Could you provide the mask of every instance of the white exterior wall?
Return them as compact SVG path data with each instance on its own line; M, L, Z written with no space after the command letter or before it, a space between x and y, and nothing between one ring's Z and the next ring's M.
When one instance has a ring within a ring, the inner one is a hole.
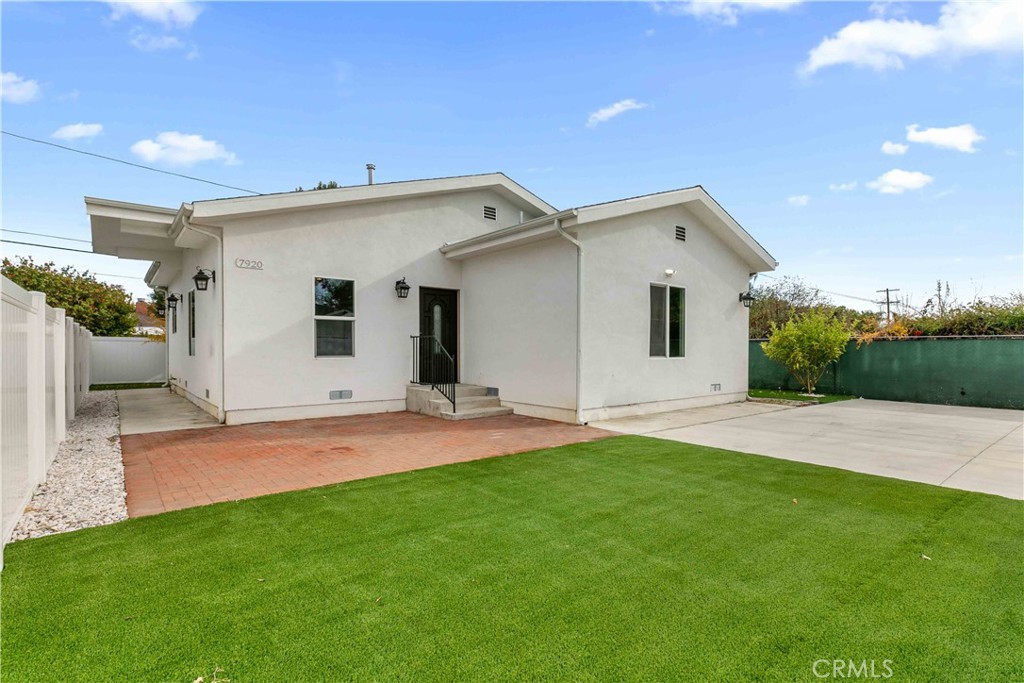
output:
M670 207L586 225L578 231L584 252L583 315L583 420L589 421L703 405L744 400L747 388L748 311L738 301L739 292L747 291L750 267L684 207ZM649 356L650 286L653 282L686 288L685 358L653 358ZM687 227L686 242L675 240L675 226ZM677 271L672 277L665 277L666 268ZM721 384L720 391L711 391L711 384Z
M576 248L564 238L555 238L462 261L463 280L464 348L462 381L499 388L502 404L513 407L516 413L571 422L575 421L576 363Z
M214 416L219 416L221 389L221 324L219 287L230 286L231 273L224 273L220 262L219 245L212 237L201 249L186 249L182 251L180 272L168 289L180 297L175 313L178 317L176 333L172 333L169 320L166 328L169 380L171 388ZM216 271L216 282L210 281L207 291L195 291L196 335L195 356L189 356L189 324L188 293L196 287L192 279L197 267Z
M225 298L226 398L227 423L235 423L404 410L406 386L411 378L411 336L419 333L419 287L436 287L462 290L462 265L445 258L438 250L443 243L457 241L519 222L520 209L489 189L235 219L224 223L226 268L218 272L217 286L223 286ZM318 276L356 280L354 357L314 357L313 279ZM460 312L460 354L475 341L465 333L468 311ZM398 300L393 285L404 276L412 289L408 300ZM235 267L236 258L262 262L261 271ZM352 390L352 399L329 400L331 390ZM498 221L483 219L483 205L497 207ZM181 373L179 355L172 350L172 376ZM176 341L185 339L187 332L180 322ZM195 266L185 262L183 274L194 274ZM203 376L190 373L190 387Z

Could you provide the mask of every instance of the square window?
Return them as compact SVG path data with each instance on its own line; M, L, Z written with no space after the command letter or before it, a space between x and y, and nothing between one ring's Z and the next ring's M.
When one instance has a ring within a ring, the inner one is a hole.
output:
M314 314L318 316L341 317L354 317L354 281L342 279L316 277L315 282L315 309Z
M354 356L353 328L355 323L350 320L315 319L316 339L316 356Z

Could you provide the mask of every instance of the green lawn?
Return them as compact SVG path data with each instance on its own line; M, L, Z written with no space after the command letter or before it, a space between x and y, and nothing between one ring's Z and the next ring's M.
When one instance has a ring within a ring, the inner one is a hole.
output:
M811 396L795 391L776 390L750 389L747 394L752 398L773 399L778 399L818 403L822 404L855 399L857 396L832 394L832 395Z
M166 386L166 384L162 382L157 382L155 383L137 383L115 384L94 384L90 385L90 391L121 390L154 388L158 388Z
M183 511L8 546L2 586L2 677L5 681L192 681L221 667L233 683L276 681L639 680L812 681L815 660L876 661L876 674L889 659L894 681L1021 681L1024 675L1020 646L1024 632L1024 504L1016 501L642 437L623 437Z

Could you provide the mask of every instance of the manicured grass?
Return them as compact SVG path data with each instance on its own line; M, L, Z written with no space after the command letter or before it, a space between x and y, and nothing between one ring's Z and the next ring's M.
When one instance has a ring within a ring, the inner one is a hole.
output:
M1017 501L653 439L629 436L171 513L8 546L2 588L3 681L191 681L220 667L234 683L257 681L652 680L813 681L812 665L818 659L875 660L876 674L889 659L894 681L1024 681L1020 644L1024 630L1024 505Z
M859 398L858 397L849 395L834 395L808 396L799 392L793 391L774 390L750 389L747 394L752 398L777 399L818 403L822 404L848 400Z
M94 384L90 385L90 391L121 390L137 389L156 388L164 387L165 383L159 382L154 383L137 383L115 384Z

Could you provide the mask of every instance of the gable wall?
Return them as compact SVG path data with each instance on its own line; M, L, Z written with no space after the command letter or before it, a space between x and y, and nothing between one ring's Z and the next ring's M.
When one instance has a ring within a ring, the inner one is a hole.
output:
M592 420L744 399L747 388L747 310L738 301L738 294L747 289L749 268L741 259L684 207L676 206L581 226L578 235L584 247L583 417ZM651 358L649 352L650 302L649 284L660 283L686 288L685 358ZM687 227L686 242L674 239L676 225ZM665 276L665 269L678 271L671 277ZM712 383L721 385L721 391L711 391Z

